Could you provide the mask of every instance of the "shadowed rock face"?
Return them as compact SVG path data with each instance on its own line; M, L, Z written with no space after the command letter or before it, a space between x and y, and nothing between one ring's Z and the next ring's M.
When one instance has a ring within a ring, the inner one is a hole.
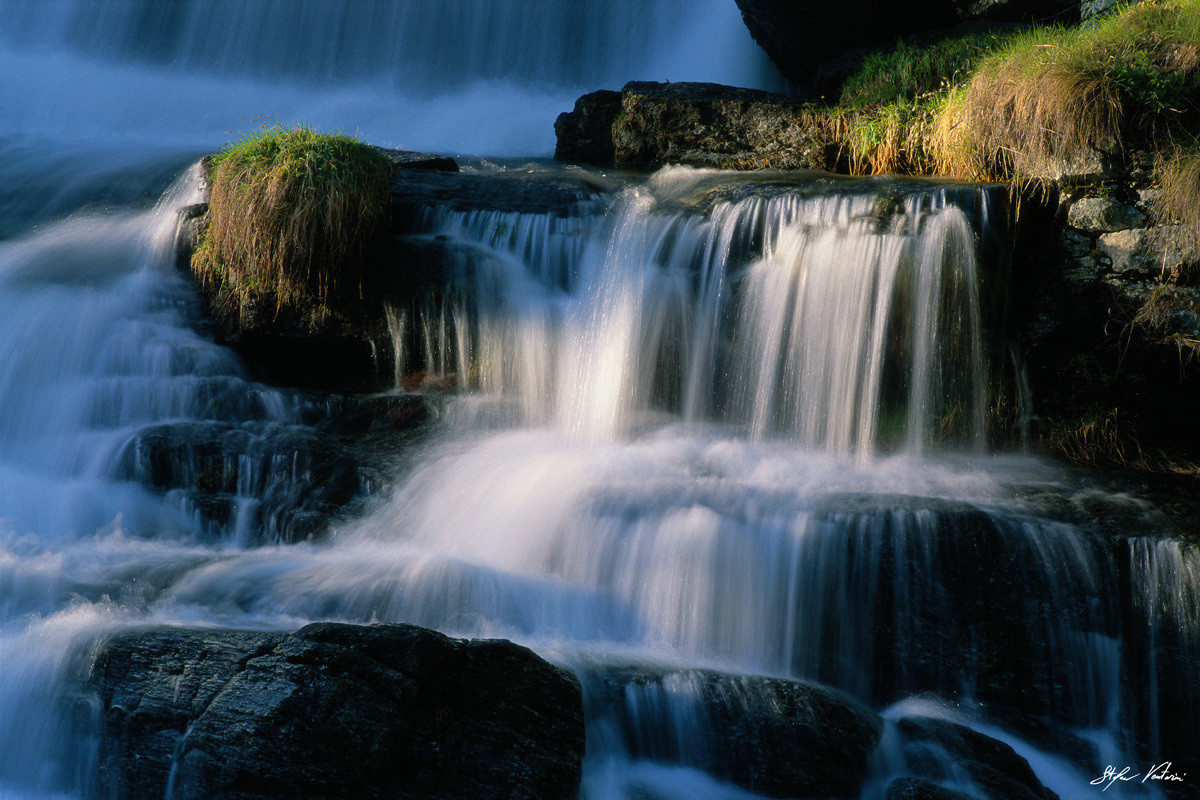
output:
M958 20L952 0L923 0L917 3L898 3L876 0L848 0L838 3L786 0L737 0L747 27L757 43L765 50L784 76L796 83L807 83L819 63L848 50L885 43L901 35L926 28L944 26Z
M571 674L506 641L450 639L442 634L408 625L360 626L316 623L293 634L159 628L118 633L104 645L94 664L88 687L99 696L102 721L100 796L114 799L171 796L177 798L480 798L573 798L578 790L583 747L583 719L579 683Z
M925 0L913 3L897 3L878 0L848 0L838 3L825 3L812 0L736 0L748 29L785 77L799 85L810 81L818 64L848 51L893 43L898 37L933 28L950 26L961 21L978 20L1009 22L1079 19L1079 0Z

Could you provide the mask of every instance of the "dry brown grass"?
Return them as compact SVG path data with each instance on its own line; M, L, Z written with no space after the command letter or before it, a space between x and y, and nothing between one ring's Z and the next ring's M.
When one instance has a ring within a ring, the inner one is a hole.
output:
M319 134L301 127L288 130L270 130L242 141L216 157L211 175L210 228L193 257L192 268L201 281L221 287L239 307L231 310L242 320L249 309L273 304L276 315L283 308L303 309L319 320L325 314L330 296L359 290L363 256L385 219L392 163L386 155L347 136Z
M1175 458L1160 450L1144 446L1141 442L1143 435L1136 425L1130 423L1116 408L1091 413L1079 420L1069 421L1057 420L1051 421L1048 444L1050 449L1069 462L1086 467L1123 469L1175 474L1194 475L1200 472L1200 466L1184 459Z
M1155 176L1159 184L1159 191L1154 201L1154 213L1159 223L1173 224L1181 225L1181 244L1186 262L1200 262L1200 147L1186 148L1176 147L1159 158L1155 170ZM1194 282L1199 276L1193 274L1181 276L1186 282Z
M1002 179L1016 175L1053 176L1059 164L1084 159L1095 151L1114 152L1121 148L1122 99L1118 86L1102 72L1078 69L1073 63L1055 63L1050 55L1039 53L1013 57L1023 46L1037 50L1048 46L1024 41L1005 52L1008 58L986 63L967 86L950 100L934 128L933 140L941 173L971 179Z

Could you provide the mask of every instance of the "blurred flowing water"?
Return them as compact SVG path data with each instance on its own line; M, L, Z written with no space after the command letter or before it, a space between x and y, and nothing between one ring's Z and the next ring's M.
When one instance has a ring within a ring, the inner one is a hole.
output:
M196 157L264 119L357 131L376 144L502 155L548 154L552 119L584 91L633 79L688 79L771 85L731 2L479 3L469 15L445 0L343 2L184 0L0 0L0 163L0 754L0 794L6 797L84 797L92 774L88 713L66 693L104 631L144 623L290 628L312 620L407 621L462 635L509 636L585 673L641 661L824 681L897 718L912 713L954 719L1009 741L1062 797L1100 796L1085 768L1036 747L985 713L994 706L1057 722L1091 743L1103 762L1124 763L1140 751L1182 760L1171 748L1200 741L1194 664L1200 659L1200 557L1195 549L1132 531L1117 540L1048 511L1092 490L1041 461L987 452L987 423L1008 365L995 288L1004 284L1005 207L996 191L981 187L800 184L712 200L712 173L670 168L615 195L607 206L565 217L429 209L422 229L453 244L453 291L389 315L398 382L409 372L453 373L472 388L454 401L441 435L395 492L321 542L290 543L262 487L283 498L310 477L287 442L302 423L298 396L252 382L235 356L206 339L198 296L173 265L176 210L197 198ZM717 778L695 687L682 679L627 693L625 706L590 715L586 797L746 797ZM184 425L240 432L283 456L243 467L230 526L213 531L184 494L154 486L138 457L153 431ZM908 768L886 737L865 796L875 797ZM982 797L968 780L952 787Z

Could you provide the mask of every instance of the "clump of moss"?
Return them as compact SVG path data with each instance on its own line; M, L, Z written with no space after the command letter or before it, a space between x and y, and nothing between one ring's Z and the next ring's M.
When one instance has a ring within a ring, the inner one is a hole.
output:
M321 320L331 297L359 288L363 259L376 233L385 220L392 163L385 154L344 134L322 134L300 126L289 129L271 128L240 140L210 160L210 226L193 255L192 270L203 283L221 289L238 308L229 310L242 322L255 309L273 305L276 315L285 307Z

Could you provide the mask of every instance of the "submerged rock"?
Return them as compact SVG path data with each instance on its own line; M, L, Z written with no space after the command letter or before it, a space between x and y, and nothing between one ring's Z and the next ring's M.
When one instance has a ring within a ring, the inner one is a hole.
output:
M889 784L885 800L972 800L971 796L954 790L948 789L926 779L908 777L898 779Z
M578 792L583 750L583 720L579 683L570 673L549 664L525 648L500 640L457 640L416 626L315 624L292 633L155 628L117 633L102 646L88 681L98 698L102 723L99 758L100 794L113 800L169 796L180 800L208 798L442 798L571 800Z
M598 193L597 188L579 177L554 172L514 170L490 172L447 172L400 170L394 177L391 186L392 215L394 226L399 232L408 232L415 212L423 208L444 207L457 211L504 211L568 216L578 212L580 204L594 200Z
M639 665L598 665L584 676L590 717L613 717L631 757L694 766L751 791L771 797L857 797L863 786L869 757L878 742L883 727L877 715L847 695L812 682L756 676L738 676L706 670L672 670ZM691 728L697 738L685 740L681 732Z
M907 766L920 776L934 781L951 777L942 771L947 762L965 771L975 785L990 800L1057 800L1057 795L1041 785L1027 761L1006 744L961 725L946 720L927 717L904 717L897 722L897 727L904 739L904 754Z

